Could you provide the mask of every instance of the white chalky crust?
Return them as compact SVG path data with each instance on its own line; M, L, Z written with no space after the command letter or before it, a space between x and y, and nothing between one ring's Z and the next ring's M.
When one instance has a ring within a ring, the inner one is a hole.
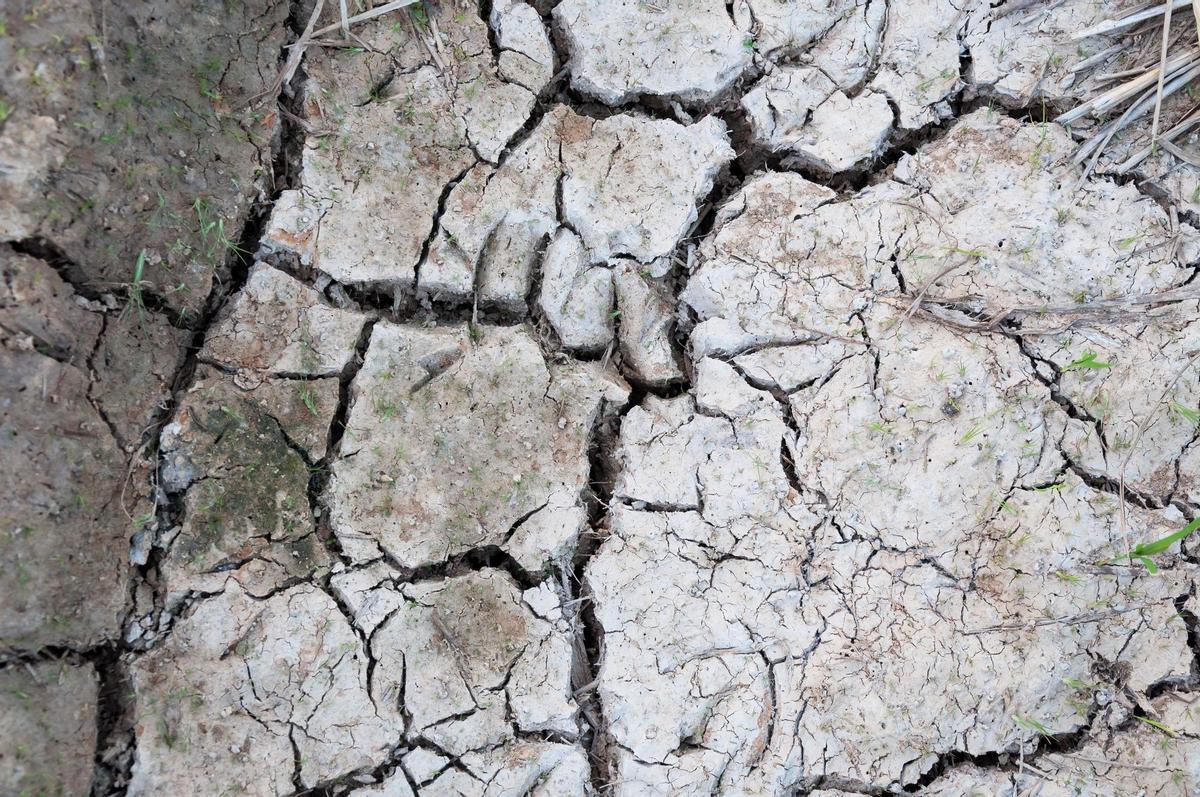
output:
M914 794L1174 797L1200 789L1196 663L1200 535L1146 553L1145 544L1181 529L1200 508L1200 302L1195 298L1200 172L1165 149L1120 180L1105 161L1086 179L1071 162L1079 133L1036 118L1098 89L1070 67L1115 41L1070 36L1113 12L1098 0L1027 4L944 0L493 0L438 0L309 43L285 156L299 148L298 173L251 176L275 199L251 270L202 328L156 310L173 288L150 280L73 289L73 266L47 254L59 208L43 201L65 169L62 119L32 115L20 101L0 123L0 241L0 304L0 439L8 456L0 653L0 792L283 795L309 791L361 797L588 797ZM1111 161L1132 156L1150 134L1144 118L1112 145ZM198 218L220 249L235 232ZM1170 119L1190 110L1181 94L1163 108ZM90 53L104 82L102 41ZM129 212L154 215L149 194ZM153 486L158 510L135 486Z
M438 14L445 43L437 48L440 64L434 61L418 28L383 18L358 26L354 34L374 52L328 51L308 57L305 96L309 118L323 120L323 135L309 137L304 148L300 188L286 190L275 205L266 235L267 248L295 254L303 262L344 283L371 283L393 288L411 288L425 240L429 235L443 188L478 163L495 164L532 110L537 94L551 77L552 57L541 21L524 2L496 2L490 23L506 50L498 63L488 48L488 26L473 9ZM391 69L392 76L381 89L377 81Z
M337 309L325 304L318 292L278 270L265 265L257 265L243 289L232 301L228 311L216 324L205 340L200 356L204 360L226 368L244 369L267 375L328 376L340 373L352 356L366 318L362 315Z
M545 796L587 794L587 765L583 750L572 742L580 735L578 708L571 694L572 627L558 606L560 598L548 585L521 592L508 576L493 570L435 582L393 585L382 570L369 575L367 570L334 575L332 584L370 640L371 655L376 664L371 689L382 703L395 703L402 697L408 719L407 742L416 746L401 762L408 777L436 793L489 795L529 793L537 783ZM531 742L517 735L552 733L565 742ZM381 785L403 795L405 786L392 778Z
M967 335L908 311L911 300L894 300L903 278L911 290L938 276L928 295L969 296L974 303L1066 303L1081 289L1096 297L1163 289L1186 279L1186 271L1162 262L1152 248L1127 254L1110 243L1126 223L1158 237L1159 208L1121 187L1097 181L1072 221L1035 213L1060 201L1065 139L980 112L961 121L942 142L900 162L894 179L845 199L790 174L753 179L720 213L682 295L698 322L691 333L695 393L669 401L649 399L624 417L610 534L585 572L606 637L599 692L615 745L617 793L779 794L822 778L883 788L913 784L953 750L973 755L1030 748L1042 733L1067 734L1088 728L1096 659L1118 663L1133 695L1189 676L1191 654L1175 601L1191 589L1193 574L1186 563L1154 576L1142 569L1095 570L1095 563L1121 557L1129 527L1143 539L1161 538L1185 522L1178 512L1128 508L1078 477L1067 464L1071 441L1090 425L1065 413L1049 387L1048 367L1005 336ZM1023 241L1017 252L986 242L988 226ZM1052 280L1023 266L1023 257L1058 263ZM1079 394L1067 359L1054 389ZM1190 438L1180 435L1161 459L1171 462ZM988 147L993 157L980 165L962 156ZM1116 366L1092 371L1116 379Z
M466 327L427 330L380 323L375 326L367 357L352 386L352 405L329 493L331 522L345 552L355 561L367 561L384 553L406 568L435 563L474 548L517 540L522 564L537 571L545 561L560 557L582 528L583 491L588 477L587 445L594 425L605 411L624 402L628 389L592 364L548 366L532 337L522 328L493 328L473 342ZM530 522L545 534L531 540L517 534Z
M588 140L564 141L562 153L565 176L562 187L565 221L574 227L595 259L624 255L644 263L669 255L697 217L696 203L707 194L721 168L734 158L724 123L712 116L687 127L668 120L647 120L621 114L594 123Z
M367 678L367 653L330 596L306 584L257 601L234 586L200 605L192 615L181 621L165 643L137 661L133 668L138 738L130 793L138 795L205 792L274 795L291 791L294 758L298 756L298 778L307 788L358 768L370 768L383 762L405 728L402 716L371 695Z
M595 268L611 266L610 258L626 256L646 265L670 255L697 219L699 205L712 188L719 172L734 158L725 124L711 117L692 125L621 114L597 121L558 105L545 114L499 168L480 163L452 188L429 251L420 268L420 293L435 299L464 302L476 299L479 306L524 313L530 286L541 259L542 291L537 303L569 350L592 354L611 340L610 280Z
M566 0L554 7L554 19L566 39L572 62L572 84L574 88L613 106L645 95L668 97L691 102L709 101L726 89L751 64L753 52L745 33L733 23L722 0L682 0L653 7L636 0Z
M566 228L560 228L549 244L543 259L542 288L539 299L539 308L558 334L566 349L587 354L595 354L604 350L612 340L614 295L613 276L610 268L590 264L584 247L578 235Z
M598 774L586 748L599 716L614 795L783 795L811 787L826 797L908 787L935 797L1031 786L1023 771L953 761L1020 755L1054 778L1049 794L1117 794L1135 787L1163 797L1196 773L1189 757L1196 719L1174 690L1191 688L1195 567L1165 551L1159 572L1123 564L1131 542L1165 537L1188 519L1169 500L1195 500L1196 433L1187 413L1200 387L1186 367L1195 347L1195 300L1105 325L1053 326L1115 297L1171 290L1192 276L1176 253L1196 250L1190 228L1173 237L1162 210L1131 187L1099 178L1074 189L1065 133L980 110L962 119L940 140L900 159L890 178L844 196L792 173L760 173L729 198L694 251L678 247L731 150L719 121L685 125L619 113L599 121L554 108L500 167L479 165L453 190L421 273L429 294L468 296L520 313L538 267L537 309L567 352L602 358L615 351L633 382L655 389L628 408L630 390L604 362L548 356L527 326L428 327L377 320L349 390L349 408L323 501L342 561L288 554L318 523L309 506L252 506L201 550L213 489L247 468L245 440L320 452L319 422L288 414L279 392L291 377L316 385L346 371L364 322L284 274L261 265L208 340L202 369L162 438L169 489L184 492L185 520L158 563L179 617L167 638L132 665L139 733L131 794L189 788L216 768L228 789L268 795L358 774L349 794L591 795ZM594 519L586 499L598 430L619 416L609 500L600 510L602 540L582 566L586 618L560 585ZM827 102L871 102L873 87L851 95L809 74L821 87L797 135L812 133ZM259 484L304 482L301 453L291 448L282 471L255 471ZM1048 327L1019 337L971 328L998 315ZM319 363L304 360L295 317L322 330ZM599 670L580 676L584 623L595 621ZM1157 748L1140 712L1182 736ZM1042 736L1077 736L1069 757L1039 745ZM872 156L865 149L825 166L840 172ZM1122 505L1112 486L1123 477L1138 501ZM1154 770L1107 768L1095 763L1117 759ZM746 107L772 107L764 84ZM328 574L328 593L301 582Z
M796 163L827 173L842 172L858 166L878 155L882 150L892 129L893 111L886 95L867 89L853 97L847 96L823 71L808 67L782 67L764 78L742 98L742 105L748 116L755 142L771 151L789 154Z

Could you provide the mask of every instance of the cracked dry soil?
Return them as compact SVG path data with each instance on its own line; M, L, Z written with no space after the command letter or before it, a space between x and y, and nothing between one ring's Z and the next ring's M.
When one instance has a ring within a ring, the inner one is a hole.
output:
M1157 151L1129 177L1111 168L1147 142L1143 123L1085 178L1070 157L1095 120L1069 130L1048 121L1129 63L1104 57L1115 39L1070 39L1112 11L1098 0L991 3L973 0L433 0L318 36L287 84L275 79L304 28L338 23L338 3L268 1L12 0L0 8L0 482L0 795L317 795L366 797L644 795L1180 795L1200 794L1200 542L1189 538L1141 564L1128 551L1179 529L1200 511L1200 169ZM1167 125L1189 110L1181 93L1163 108Z

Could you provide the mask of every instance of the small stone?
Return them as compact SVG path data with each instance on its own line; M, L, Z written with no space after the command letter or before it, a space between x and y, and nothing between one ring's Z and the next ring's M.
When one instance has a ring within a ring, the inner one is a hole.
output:
M131 540L129 556L131 564L138 567L143 566L147 563L150 551L153 546L154 536L154 532L142 527L132 536Z

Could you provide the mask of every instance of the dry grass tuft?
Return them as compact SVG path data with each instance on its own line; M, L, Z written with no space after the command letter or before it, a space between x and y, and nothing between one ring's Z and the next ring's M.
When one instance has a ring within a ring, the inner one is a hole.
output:
M1102 35L1124 34L1120 41L1076 65L1072 70L1078 72L1108 63L1122 55L1139 65L1133 68L1098 75L1093 78L1099 84L1112 86L1056 118L1060 124L1071 124L1089 116L1102 122L1073 156L1076 163L1087 163L1085 175L1092 170L1111 141L1131 124L1152 111L1150 143L1115 167L1118 174L1129 173L1159 148L1188 163L1200 166L1200 161L1182 151L1174 142L1200 125L1200 106L1193 108L1179 121L1164 131L1159 129L1164 101L1189 86L1200 77L1200 0L1169 0L1165 3L1138 7L1079 32L1073 38L1078 41ZM1195 25L1173 25L1173 12L1190 6ZM1119 109L1123 109L1115 119L1104 121Z
M321 37L332 32L341 31L343 39L352 39L351 26L418 3L421 0L393 0L353 16L347 16L347 6L345 0L339 0L339 17L338 21L320 28L315 28L324 8L325 0L317 0L304 30L295 42L288 46L288 57L272 84L251 101L278 96L281 89L290 83L302 59L307 47Z

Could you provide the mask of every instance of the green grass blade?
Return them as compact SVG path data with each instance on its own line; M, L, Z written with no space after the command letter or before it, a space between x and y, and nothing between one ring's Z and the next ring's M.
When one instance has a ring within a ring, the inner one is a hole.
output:
M1063 367L1063 371L1082 370L1092 370L1109 369L1112 367L1111 363L1104 362L1097 360L1097 354L1093 351L1085 351L1081 357Z
M1139 544L1131 550L1132 555L1139 558L1156 555L1165 551L1174 544L1181 541L1200 527L1200 516L1179 530L1158 540L1152 542Z
M1162 723L1148 717L1138 715L1134 715L1134 718L1172 737L1176 737L1179 735L1177 731Z
M1194 425L1200 425L1200 410L1190 408L1178 402L1173 402L1173 409L1179 414Z

